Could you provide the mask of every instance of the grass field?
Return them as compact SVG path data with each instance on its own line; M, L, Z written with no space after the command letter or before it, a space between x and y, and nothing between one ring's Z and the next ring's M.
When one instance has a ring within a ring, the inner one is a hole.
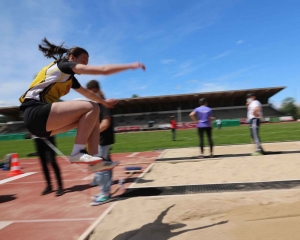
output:
M190 129L186 130L177 130L177 137L176 141L171 141L171 131L163 131L141 132L116 134L116 142L113 147L112 153L151 151L157 149L189 147L198 146L199 142L196 129ZM296 122L291 123L273 124L263 124L261 127L260 134L262 142L300 141L300 123ZM241 126L237 127L228 127L220 130L214 129L213 134L214 145L225 145L250 143L250 135L248 126ZM30 140L2 141L0 143L0 160L5 155L9 153L16 152L19 154L20 158L25 157L30 153L35 152L33 141L29 139ZM61 152L68 155L73 147L74 137L65 137L63 138L57 138L57 145Z

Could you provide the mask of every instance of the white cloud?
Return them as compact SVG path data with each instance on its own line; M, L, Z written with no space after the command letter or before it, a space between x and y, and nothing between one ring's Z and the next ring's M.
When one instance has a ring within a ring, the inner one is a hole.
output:
M241 44L245 42L242 40L240 40L235 43L237 44Z
M175 63L175 60L173 59L162 59L160 62L163 64L169 65L167 64Z
M230 53L231 52L227 51L225 52L224 52L212 58L214 60L225 57L226 56L230 54Z
M179 65L179 71L173 76L176 77L177 77L185 75L192 72L196 70L196 67L192 66L193 62L192 60L187 60L189 61L186 61Z
M199 81L195 79L191 80L188 80L187 83L198 83Z
M225 91L230 89L225 85L222 85L218 83L205 83L203 84L198 88L196 92L208 92Z
M177 85L176 88L177 89L181 89L182 88L181 85Z

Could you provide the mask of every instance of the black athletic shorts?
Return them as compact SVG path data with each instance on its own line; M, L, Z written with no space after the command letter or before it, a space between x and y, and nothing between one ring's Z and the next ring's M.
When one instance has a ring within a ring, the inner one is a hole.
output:
M52 131L48 132L46 130L46 126L49 114L50 114L52 103L37 102L32 106L28 106L24 111L23 117L25 125L29 131L29 132L38 137L50 137Z

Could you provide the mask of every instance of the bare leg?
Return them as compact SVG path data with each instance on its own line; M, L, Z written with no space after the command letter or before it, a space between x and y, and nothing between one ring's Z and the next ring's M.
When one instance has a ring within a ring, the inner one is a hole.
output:
M98 146L100 138L99 125L99 120L97 120L91 133L89 137L87 142L88 148L88 152L93 156L97 154L98 154Z
M86 144L92 132L95 128L95 125L98 120L100 109L98 104L92 102L80 101L71 101L69 102L57 102L52 104L51 112L50 112L47 123L47 131L52 131L52 135L71 129L77 126L77 136L76 134L75 144ZM95 142L95 149L98 145L98 142Z

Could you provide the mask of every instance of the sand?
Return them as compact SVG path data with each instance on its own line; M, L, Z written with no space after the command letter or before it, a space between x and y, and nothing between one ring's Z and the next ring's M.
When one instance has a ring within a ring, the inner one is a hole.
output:
M131 198L118 201L112 212L105 217L103 221L99 224L89 239L94 240L164 240L168 239L177 240L261 240L295 240L300 239L300 189L291 189L289 190L274 190L228 193L210 193L170 196L148 197ZM275 155L268 155L256 157L247 156L174 163L155 163L152 169L137 183L133 187L181 185L218 183L293 180L300 179L300 153L286 153ZM295 151L300 149L300 142L292 142L264 145L267 151ZM242 145L238 146L225 146L218 148L219 154L230 153L241 153L250 152L252 145ZM171 149L164 152L165 157L185 156L194 154L195 148Z
M178 185L201 184L226 183L233 182L255 182L266 181L291 180L300 179L300 154L281 154L275 155L258 156L254 157L250 156L246 157L226 158L222 159L187 162L183 161L178 163L155 163L150 172L145 175L134 187L159 186L173 186Z
M250 144L243 144L239 145L217 146L214 147L214 155L229 154L240 154L251 153L255 150L254 145ZM160 158L193 157L194 157L200 154L200 151L199 147L192 147L188 148L166 149L160 157ZM265 151L291 151L300 150L300 141L293 141L295 142L291 142L269 143L263 143L262 145ZM207 155L209 155L209 150L206 146L204 152Z
M89 239L94 240L164 240L168 239L177 240L251 240L295 240L299 239L300 233L300 190L282 190L278 191L271 191L239 193L205 194L200 194L179 196L152 198L134 198L120 201L109 215L99 224L94 233Z

